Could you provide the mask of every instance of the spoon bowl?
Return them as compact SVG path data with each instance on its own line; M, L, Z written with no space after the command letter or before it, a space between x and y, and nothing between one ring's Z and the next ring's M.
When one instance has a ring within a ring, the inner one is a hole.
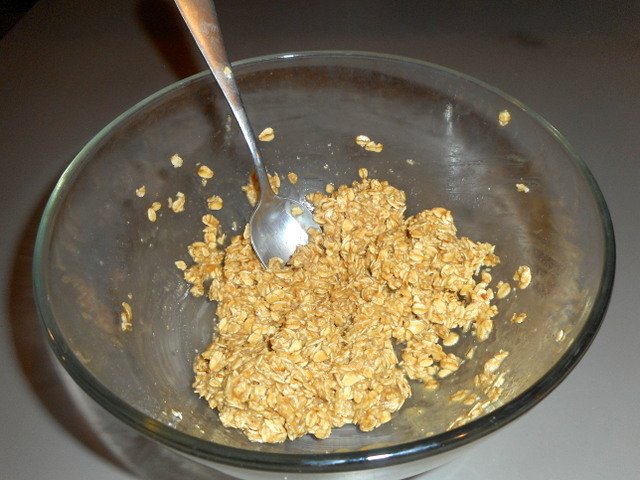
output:
M261 195L260 200L252 214L250 221L251 242L255 252L262 264L266 266L272 258L276 257L285 261L289 259L297 247L307 243L308 239L307 229L312 228L318 228L309 209L299 202L273 194Z

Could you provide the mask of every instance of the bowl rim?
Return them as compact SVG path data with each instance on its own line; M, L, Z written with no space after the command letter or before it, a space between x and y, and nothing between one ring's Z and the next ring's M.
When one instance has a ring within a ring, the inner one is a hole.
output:
M85 161L84 155L117 125L167 94L178 90L209 75L208 71L201 72L174 83L143 99L110 122L80 150L60 177L45 207L35 242L33 266L33 286L37 310L46 330L49 342L58 359L76 383L98 403L117 418L151 438L174 449L205 461L249 469L285 472L328 472L362 470L408 462L443 453L465 445L498 430L535 406L562 382L583 356L592 342L602 322L610 300L615 272L615 238L610 214L601 190L591 172L562 135L549 122L514 98L485 82L443 66L402 56L359 51L336 51L321 50L278 53L251 58L232 63L235 68L306 58L352 58L412 64L419 67L439 71L474 84L501 97L508 103L524 111L535 120L561 144L589 185L600 214L600 226L604 239L603 266L599 289L587 321L565 353L544 376L515 398L491 412L462 426L422 439L387 447L381 447L363 451L317 454L300 454L251 451L213 443L174 429L135 409L108 390L75 356L58 328L47 299L45 261L52 232L52 221L68 186Z

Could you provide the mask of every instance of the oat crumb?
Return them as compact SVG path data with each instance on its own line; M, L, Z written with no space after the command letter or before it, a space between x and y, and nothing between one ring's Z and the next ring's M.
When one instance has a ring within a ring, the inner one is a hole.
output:
M378 153L382 151L383 149L383 144L381 143L377 143L373 141L369 141L364 147L365 150Z
M517 287L520 289L524 289L528 287L532 279L531 271L529 266L523 265L525 266L519 266L514 275L513 280L517 282Z
M197 172L198 176L202 179L208 180L209 179L213 178L214 174L214 171L209 167L205 165L200 165Z
M530 189L526 184L521 183L517 183L516 186L516 188L518 192L527 193L531 190Z
M368 137L369 136L364 135L358 135L355 140L355 141L359 146L364 147L366 147L364 146L372 140Z
M296 205L294 206L293 206L291 210L291 214L294 216L298 216L302 215L303 211L303 210L300 206Z
M442 340L442 344L447 347L455 345L458 343L460 337L458 333L450 331Z
M281 179L277 172L273 173L275 174L268 174L268 176L269 182L273 190L276 194L279 193L279 189L281 185Z
M363 148L368 151L377 152L381 152L383 148L382 144L371 140L367 135L358 135L355 139L356 143Z
M477 351L477 346L471 346L467 351L465 355L465 358L469 360L473 359L475 355L476 349Z
M253 173L249 178L249 180L247 184L241 187L244 192L248 202L252 207L256 206L258 200L258 196L259 188L257 183L257 179Z
M131 331L132 327L133 313L130 304L126 302L122 302L122 310L120 314L120 327L123 332Z
M271 127L267 127L259 134L258 138L259 140L264 142L268 142L272 141L275 137L275 133L273 128Z
M245 193L247 200L251 206L255 206L257 203L260 190L257 178L254 172L250 176L247 184L241 187ZM281 184L281 180L278 174L274 173L275 174L267 174L270 186L274 192L278 195Z
M462 389L464 390L459 390L457 391L449 397L449 401L456 403L457 402L461 402L465 400L471 392L470 390Z
M168 207L175 213L179 213L185 210L186 197L184 193L177 191L175 200L170 197L168 199Z
M149 221L154 222L157 220L157 213L161 208L162 205L158 202L156 201L151 204L151 205L147 210L147 216L149 220Z
M503 361L503 360L510 354L506 351L501 350L501 351L485 362L483 369L485 373L494 373L499 368Z
M287 175L287 177L290 183L292 184L296 184L298 180L298 176L297 174L293 172L289 172Z
M511 120L511 116L509 111L505 109L505 110L500 111L498 115L498 119L499 125L504 127L504 126L508 125Z
M135 193L137 197L141 198L145 196L146 192L146 187L143 185L141 186L135 190Z
M527 317L527 314L523 312L521 313L514 313L512 316L510 321L515 324L522 324Z
M493 410L500 399L503 392L503 387L507 372L498 372L504 360L510 353L501 349L500 351L484 363L482 371L474 377L474 390L459 390L449 397L449 401L454 402L460 402L471 408L458 417L448 426L447 431L460 426L478 417Z
M171 163L172 164L174 168L180 168L183 164L183 159L177 154L173 154L170 159Z
M508 282L504 282L500 281L496 286L497 290L496 294L496 298L501 299L505 298L511 291L511 286Z
M223 207L223 200L220 196L214 195L208 198L207 199L207 208L210 210L221 210Z

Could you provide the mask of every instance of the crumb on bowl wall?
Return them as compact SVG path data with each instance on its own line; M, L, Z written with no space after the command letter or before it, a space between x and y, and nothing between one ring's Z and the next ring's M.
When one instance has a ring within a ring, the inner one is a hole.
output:
M214 195L208 198L207 199L207 208L210 210L221 210L223 207L223 200L220 196L216 195Z
M513 276L513 280L517 281L517 287L520 289L524 289L528 287L532 279L531 270L529 266L523 265L524 266L519 266Z
M527 315L527 314L523 312L521 313L514 313L511 318L510 321L513 323L518 324L523 323L525 319L526 321Z
M272 141L275 137L275 132L273 128L271 127L267 127L258 135L258 139L263 142L268 142Z
M379 153L384 149L382 143L377 143L369 138L367 135L358 135L355 139L356 143L363 148L368 151Z
M175 213L179 213L184 211L185 209L186 198L185 194L181 192L176 193L176 199L168 198L168 208L172 210Z
M200 165L197 172L198 176L203 179L208 179L206 180L213 178L214 174L214 171L209 167L205 165Z
M505 110L500 111L498 115L498 119L499 125L503 127L508 125L510 123L511 119L511 115L509 111L505 109Z
M175 154L171 156L170 161L174 168L180 168L183 164L183 160L181 156L177 154Z
M131 331L133 326L132 322L133 318L133 313L132 308L128 302L122 302L121 307L122 305L122 310L119 316L120 322L120 327L123 332Z

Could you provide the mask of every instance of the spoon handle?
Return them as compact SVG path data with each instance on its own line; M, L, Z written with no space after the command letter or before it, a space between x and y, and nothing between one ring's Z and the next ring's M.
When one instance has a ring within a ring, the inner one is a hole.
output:
M262 195L273 194L262 159L256 144L255 135L249 121L230 65L227 56L220 27L214 5L212 0L174 0L196 43L221 89L239 125L251 153L259 183Z

